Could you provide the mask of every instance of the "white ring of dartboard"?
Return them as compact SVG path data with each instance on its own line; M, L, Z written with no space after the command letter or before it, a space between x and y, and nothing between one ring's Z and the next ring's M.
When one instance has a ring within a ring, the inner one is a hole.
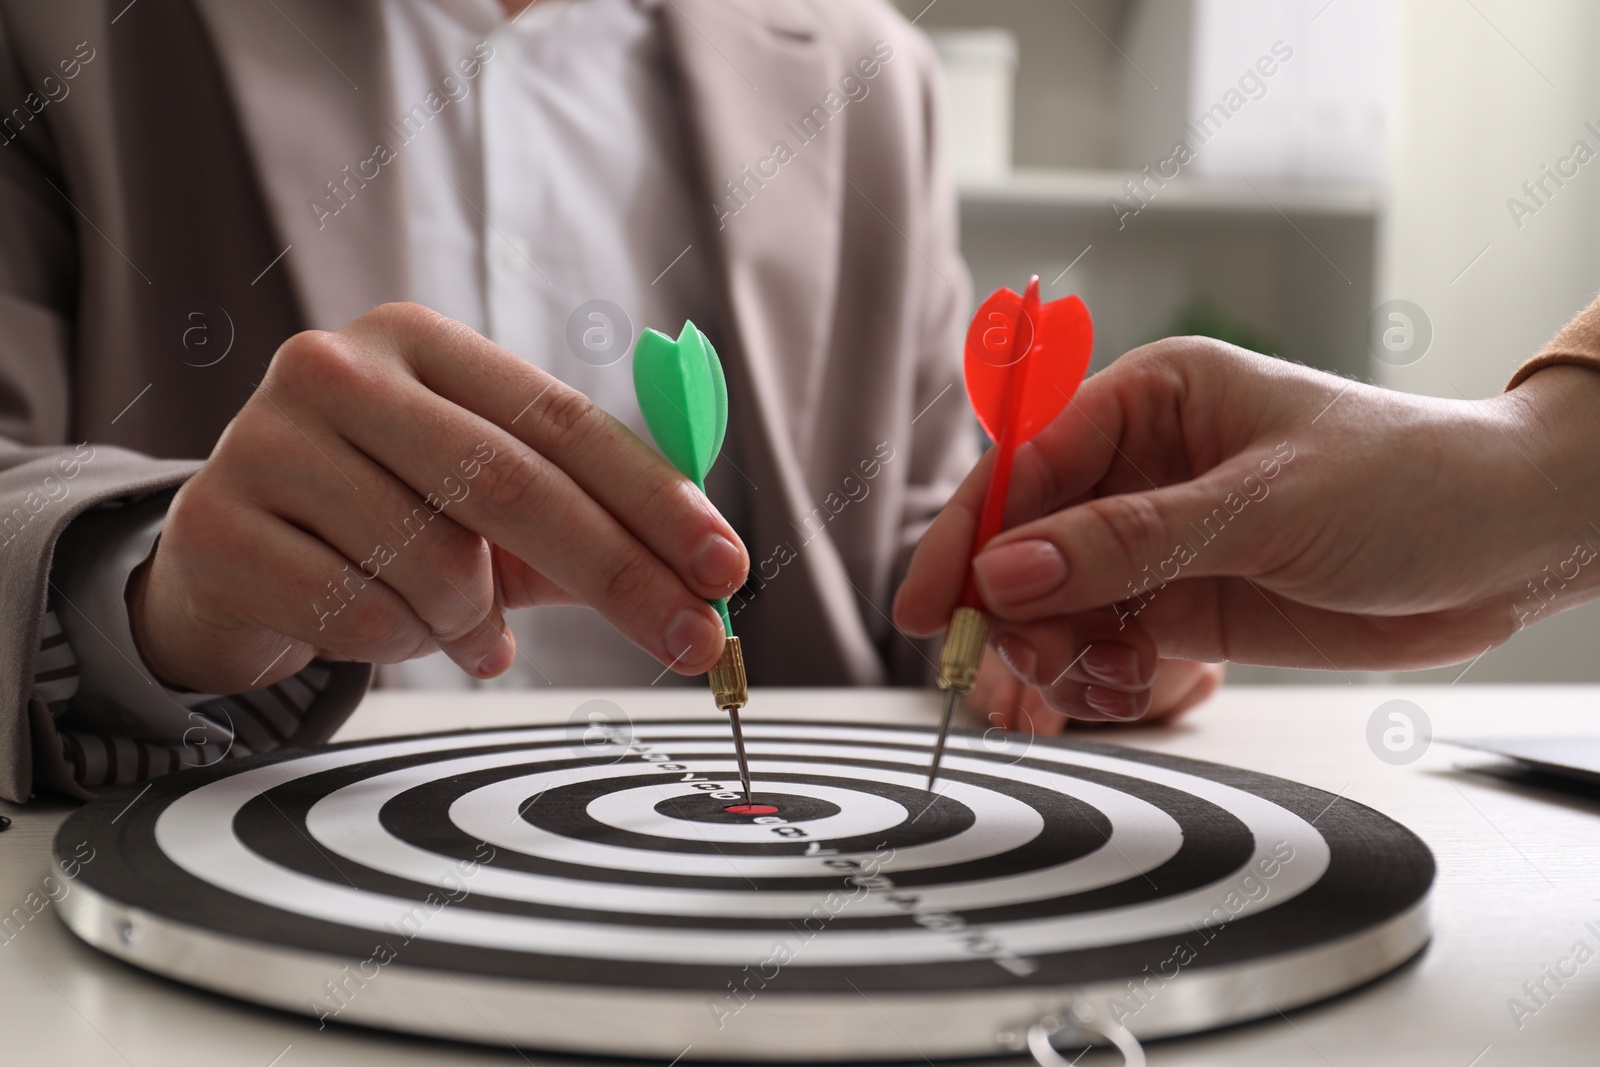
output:
M592 746L560 726L456 733L341 745L190 770L92 802L69 817L56 840L58 866L85 840L96 850L58 909L79 937L131 963L210 990L343 1022L551 1050L693 1060L885 1060L1011 1052L1039 1017L1083 1001L1145 1039L1234 1023L1342 992L1397 967L1425 945L1433 857L1412 833L1371 809L1308 787L1249 771L1102 744L1038 739L1026 745L957 732L933 794L923 788L933 735L930 729L759 721L745 725L757 803L778 807L778 815L731 814L739 777L725 721L646 722Z

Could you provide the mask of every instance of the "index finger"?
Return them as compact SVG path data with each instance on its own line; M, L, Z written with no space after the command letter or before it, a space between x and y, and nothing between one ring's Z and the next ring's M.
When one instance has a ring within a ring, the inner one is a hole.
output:
M459 524L516 556L601 614L643 649L683 673L699 673L714 663L722 647L723 627L705 599L729 594L743 578L747 558L733 531L701 491L586 397L460 325L419 307L382 308L336 334L301 335L281 347L268 374L300 403L315 410L326 427L378 462L421 496L427 508L416 509L419 528L448 505Z
M1085 495L1103 478L1118 454L1113 434L1120 434L1123 421L1109 370L1087 380L1064 412L1016 451L1006 510L1005 528L1036 519ZM920 540L893 608L896 624L909 635L927 636L943 630L959 601L973 553L973 541L996 457L993 448L986 451Z
M739 538L705 494L629 430L583 394L461 324L423 308L409 306L392 311L391 337L423 387L496 425L550 461L676 573L686 586L706 598L725 597L737 590L745 578L750 560Z

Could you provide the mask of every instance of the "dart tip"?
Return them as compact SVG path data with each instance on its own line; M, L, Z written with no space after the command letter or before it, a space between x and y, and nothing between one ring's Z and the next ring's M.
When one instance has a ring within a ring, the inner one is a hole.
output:
M954 712L963 694L960 689L952 688L947 691L947 699L929 770L926 789L931 792L937 777L948 735L953 719Z
M751 781L747 755L737 706L729 706L724 709L729 716L736 752L745 805L749 806L753 803Z

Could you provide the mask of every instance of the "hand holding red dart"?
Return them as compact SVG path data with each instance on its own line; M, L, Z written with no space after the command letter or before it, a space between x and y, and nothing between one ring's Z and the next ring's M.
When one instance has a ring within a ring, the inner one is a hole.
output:
M992 294L975 313L965 344L965 383L970 401L997 454L969 557L963 597L950 622L940 661L938 685L949 694L928 778L929 789L935 780L956 704L975 684L989 626L969 563L1002 528L1016 449L1056 417L1070 401L1084 377L1092 351L1093 326L1086 305L1076 296L1040 305L1038 278L1034 275L1022 296L1005 287Z

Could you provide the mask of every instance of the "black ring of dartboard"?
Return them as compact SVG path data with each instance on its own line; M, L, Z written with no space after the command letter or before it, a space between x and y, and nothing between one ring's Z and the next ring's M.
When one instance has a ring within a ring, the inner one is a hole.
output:
M1184 834L1178 853L1156 869L1090 891L965 913L975 920L990 923L1073 913L1149 901L1217 881L1250 857L1251 833L1233 816L1207 801L1186 795L1189 808L1174 816ZM318 879L421 902L436 888L343 859L335 865L313 838L305 819L311 805L335 790L371 776L357 765L309 775L267 791L241 808L234 822L237 836L261 856ZM1008 794L1046 815L1045 830L1020 848L945 867L895 873L898 888L915 889L1026 872L1074 860L1105 844L1110 832L1110 820L1083 800L1007 779ZM451 822L447 809L460 795L545 765L514 765L462 774L400 793L382 807L381 823L400 840L460 862L480 857L480 843ZM711 877L614 870L498 850L486 865L553 877L678 888L797 889L824 892L843 886L843 875L802 878ZM636 918L620 913L509 901L474 893L460 907L548 918L573 918L625 925ZM1165 810L1176 807L1180 790L1099 769L1049 765L1045 769L1121 790ZM735 929L788 929L789 921L729 916L714 918L655 917L659 925ZM545 828L591 841L573 830L591 826L596 838L615 833L645 849L661 845L662 839L624 833L593 820L578 805L568 826ZM857 837L818 841L843 853L869 853L883 842L899 848L924 842L922 838ZM642 785L677 782L677 775L645 776L576 784L573 795L584 802L605 793L605 784ZM857 918L842 914L829 924L840 930L916 926L914 916ZM667 851L735 856L740 847L671 840ZM764 774L762 781L839 782L841 777ZM989 777L951 768L945 777L991 788ZM799 854L803 845L759 845L757 854ZM429 753L437 761L475 755L475 749ZM895 765L851 759L850 768L889 769ZM689 753L682 760L718 757L724 753ZM292 821L297 833L281 833L284 819ZM828 761L818 757L786 757L786 761ZM874 792L900 788L873 781Z
M780 856L801 854L805 846L775 839L765 843L717 842L659 837L627 830L596 821L586 810L591 802L618 789L639 786L669 787L681 783L681 774L662 774L598 779L547 789L536 802L523 808L522 820L546 832L583 841L648 851L737 856ZM906 835L895 843L909 846L942 840L970 827L976 818L966 806L943 796L929 802L926 791L875 781L872 792L907 809ZM796 783L839 786L839 776L766 773L754 798L758 802L769 801L772 783ZM827 839L829 846L845 852L870 851L882 841L882 835ZM464 791L517 775L498 773L498 769L461 776L473 782ZM724 758L721 752L687 752L681 760ZM814 757L792 758L791 763L823 763ZM782 810L785 821L796 822L788 806ZM391 800L386 808L408 798L405 793ZM921 807L929 807L923 817L917 817ZM729 822L741 817L727 816Z
M686 796L668 797L658 802L652 809L656 814L683 822L710 825L744 825L751 818L750 813L732 811L727 800L707 792ZM845 812L839 805L821 798L769 788L763 790L752 803L779 806L786 822L803 828L819 820L835 817ZM526 813L523 821L538 824Z
M803 850L791 842L777 840L761 843L725 842L659 837L615 827L596 820L587 810L589 803L620 788L639 786L666 787L681 784L681 775L667 774L598 779L549 789L523 811L522 820L548 832L588 842L642 850L736 856L776 856L796 854ZM874 781L872 794L898 803L907 813L903 836L895 844L907 846L941 841L973 825L976 817L965 805L945 797L936 797L928 811L919 816L919 809L930 804L925 790ZM841 780L837 775L780 772L763 774L760 787L753 799L757 802L769 802L772 783L795 783L838 786ZM827 840L828 845L844 852L870 851L883 840L881 834ZM690 761L722 758L724 754L707 751L688 751L677 758ZM818 757L796 757L786 762L824 764ZM782 811L786 822L796 822L787 805Z
M277 832L285 818L305 832L307 814L314 803L338 789L390 771L507 750L504 746L472 747L381 760L322 771L270 789L241 808L234 825L242 840L279 863L333 882L344 878L308 840L278 841ZM450 822L447 808L461 795L497 782L537 773L591 765L602 774L612 763L583 759L510 764L455 776L402 792L386 802L379 817L385 828L406 842L453 859L477 859L477 842ZM636 849L726 855L799 855L806 846L791 843L751 844L675 841L622 831L595 821L585 811L564 806L567 825L551 825L537 805L524 808L521 818L550 832L593 843L622 844ZM926 792L874 783L874 793L911 804L916 797L927 810L923 831L908 834L896 845L909 845L938 840L970 825L974 816L961 804L941 797L928 801ZM625 882L637 881L630 873L507 853L489 863L527 872ZM675 784L681 775L666 774L608 778L548 790L539 798L546 807L555 807L558 799L592 799L616 787ZM1081 843L1064 834L1054 841L1070 859L1101 844L1110 824L1095 812L1088 828L1099 837ZM829 844L843 851L872 851L882 838L865 837ZM770 775L764 781L813 781L819 784L838 784L838 776ZM722 878L669 883L721 888ZM710 752L684 757L723 759L726 753ZM812 887L815 881L799 880L798 888Z
M1002 922L1140 903L1212 883L1238 867L1250 854L1251 834L1236 818L1209 802L1189 796L1191 808L1175 816L1184 835L1178 854L1156 869L1091 891L968 913L984 922ZM283 866L327 881L423 902L436 888L343 859L335 865L315 842L305 819L312 804L335 790L373 776L361 764L315 774L271 789L242 807L234 823L237 834L254 851ZM1110 833L1110 820L1081 799L1008 779L1007 792L1047 816L1044 832L1018 848L961 864L896 873L897 887L916 889L1015 874L1069 862L1103 845ZM472 861L480 855L478 842L453 824L447 814L450 804L462 794L551 764L520 764L457 775L402 792L385 804L379 819L398 839L453 860ZM713 877L611 870L500 850L486 865L551 876L679 888L742 888L825 891L844 887L844 875L796 878ZM595 821L582 809L610 785L674 784L677 774L599 780L574 786L572 796L585 803L569 808L568 825L543 827L588 842L614 836L630 847L703 854L797 855L803 847L791 844L744 846L661 839L620 831ZM632 915L501 900L474 893L459 906L491 912L641 925L697 926L731 929L787 929L788 921L725 917L714 920ZM1053 772L1114 788L1166 810L1175 807L1180 790L1094 768L1048 766ZM879 835L818 841L843 853L870 853L882 842L901 848L949 836L938 834L886 841ZM863 918L839 916L830 923L837 929L912 927L916 919L906 916ZM840 777L778 774L763 774L762 782L813 780L821 784L837 783ZM945 777L992 789L989 777L950 768ZM432 754L432 763L479 753L460 748ZM903 769L892 763L855 759L851 768ZM726 754L685 751L681 760L721 758ZM786 762L829 762L819 757L785 756ZM280 833L285 817L295 825L295 835ZM873 793L902 789L874 781ZM958 805L970 826L971 812Z
M1230 922L1190 967L1213 968L1327 944L1405 914L1425 897L1435 875L1431 853L1411 832L1367 807L1313 788L1247 770L1090 742L1039 738L1032 743L1152 766L1242 789L1315 824L1329 851L1329 865L1319 880L1285 903ZM221 778L290 760L388 743L377 741L327 746L312 753L283 752L184 771L92 801L69 816L57 834L55 852L58 863L68 863L82 841L95 848L95 861L79 865L77 882L104 898L188 926L307 952L364 958L372 952L372 931L297 915L234 894L185 872L163 853L154 839L157 820L175 801ZM1033 956L1037 968L1025 977L1016 977L988 960L946 960L912 966L888 964L805 966L786 969L785 992L960 990L1119 981L1172 956L1174 936ZM462 946L418 939L406 945L404 966L614 988L723 989L730 970L725 963L614 961ZM905 743L831 739L823 723L767 722L761 740L835 743L910 751L925 759L932 734L921 727L872 726L873 733L905 736ZM1008 788L1018 784L1003 776L1007 767L1022 766L1089 779L1094 769L1039 759L989 756L977 731L955 732L978 743L965 758L993 764ZM404 739L412 742L458 736L462 745L409 760L414 766L464 752L518 751L550 743L473 744L474 731ZM707 720L642 723L635 731L657 744L671 743L674 728L705 730ZM1193 823L1200 839L1218 842L1230 816L1219 808ZM385 758L361 764L369 774L395 769L406 761ZM318 876L332 881L339 875L326 861ZM1182 806L1208 803L1185 793ZM983 912L962 913L970 922L983 922ZM1147 873L1156 884L1165 864ZM681 740L704 744L703 734ZM1123 784L1154 785L1129 777Z

